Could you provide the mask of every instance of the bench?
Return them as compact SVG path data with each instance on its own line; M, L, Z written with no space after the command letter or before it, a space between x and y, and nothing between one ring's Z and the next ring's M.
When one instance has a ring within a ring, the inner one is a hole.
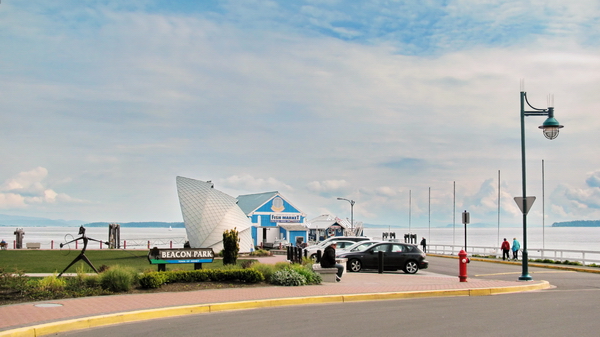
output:
M26 243L26 248L29 249L40 249L41 247L41 243L37 242L30 242Z
M336 282L336 276L338 269L336 268L324 268L319 265L321 264L313 264L312 267L313 271L321 276L323 282Z

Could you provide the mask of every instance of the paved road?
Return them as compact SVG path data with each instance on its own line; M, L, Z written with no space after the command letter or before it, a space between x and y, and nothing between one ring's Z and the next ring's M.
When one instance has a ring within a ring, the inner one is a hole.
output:
M216 335L221 336L256 336L289 334L300 335L359 336L394 336L403 335L426 336L504 336L516 335L531 336L598 336L600 332L600 290L600 274L569 272L540 268L530 267L530 274L537 280L546 280L557 287L551 290L478 297L430 298L282 307L195 315L127 324L61 334L63 336L104 336L108 335L151 336L175 335L180 336ZM473 261L469 266L470 277L515 280L521 275L521 266L490 263ZM456 276L459 262L454 259L429 257L431 269L419 272L430 274L436 273Z

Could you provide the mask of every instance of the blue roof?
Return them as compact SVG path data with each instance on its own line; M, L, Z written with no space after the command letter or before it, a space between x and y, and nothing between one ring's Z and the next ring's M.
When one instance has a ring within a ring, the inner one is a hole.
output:
M255 194L241 195L237 197L238 201L238 205L246 215L247 215L254 211L262 205L280 193L277 190L272 192L267 192Z

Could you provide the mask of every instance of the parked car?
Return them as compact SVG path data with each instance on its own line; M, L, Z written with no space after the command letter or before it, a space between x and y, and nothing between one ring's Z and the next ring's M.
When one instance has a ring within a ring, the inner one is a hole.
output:
M334 240L337 241L343 240L356 242L361 241L371 240L371 238L370 237L362 236L332 236L316 244L317 245L325 245L324 247L328 246L327 245L326 243Z
M382 241L376 240L368 240L364 241L360 241L348 247L339 249L339 246L336 250L336 256L338 256L341 254L351 252L355 252L362 251L366 249L374 244L379 243L383 242Z
M426 269L428 266L425 253L416 245L403 243L381 242L373 245L363 251L343 253L337 256L348 259L347 264L347 270L353 272L358 272L364 269L378 269L378 259L379 251L383 251L384 263L384 270L397 270L402 269L405 273L412 274L416 273L420 269Z
M329 241L323 241L323 242L316 245L310 246L306 248L307 254L311 259L316 260L317 252L319 249L323 253L324 249L328 246L334 242L338 245L337 246L336 250L351 246L355 244L356 243L355 241L343 240L331 240Z

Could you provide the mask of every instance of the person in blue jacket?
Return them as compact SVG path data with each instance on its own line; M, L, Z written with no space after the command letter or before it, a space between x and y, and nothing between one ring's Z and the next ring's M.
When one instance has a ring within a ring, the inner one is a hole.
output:
M518 260L518 253L520 248L520 244L515 237L513 240L512 246L513 258L514 260Z

